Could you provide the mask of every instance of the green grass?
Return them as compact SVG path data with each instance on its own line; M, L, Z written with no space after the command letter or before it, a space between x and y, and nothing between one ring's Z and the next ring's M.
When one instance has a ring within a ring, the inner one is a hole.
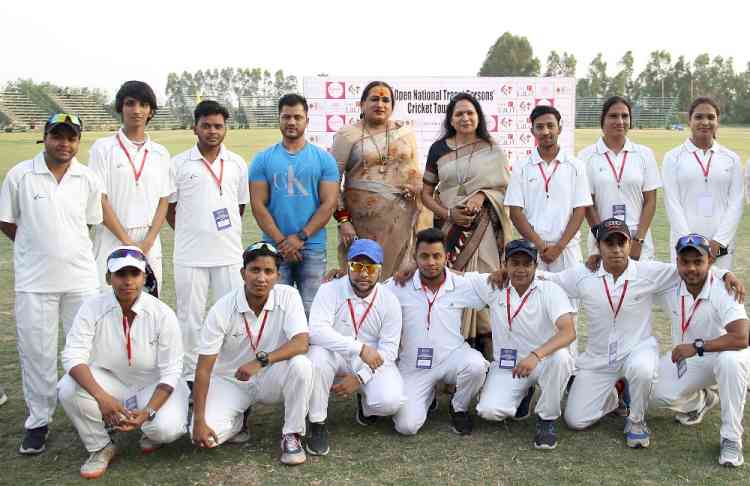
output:
M147 457L139 453L136 433L120 437L121 454L104 478L110 484L343 484L347 483L466 484L660 484L664 483L749 484L750 468L737 471L718 467L719 410L712 411L701 426L693 428L678 427L669 413L652 413L649 422L653 432L652 449L644 451L627 450L621 433L622 421L607 417L590 431L573 433L561 425L558 450L551 452L536 452L531 446L534 426L533 419L522 423L494 424L475 418L475 434L462 439L449 432L447 400L443 397L438 414L430 419L416 438L400 438L392 429L390 420L382 420L372 429L364 430L354 423L354 402L334 400L330 409L329 420L332 450L326 458L310 458L303 467L287 468L278 463L281 407L262 407L250 419L252 441L244 446L226 446L210 451L195 450L187 437ZM46 454L32 458L21 457L16 453L25 415L15 343L15 322L13 316L12 245L2 237L0 247L0 335L0 379L11 399L0 411L0 484L82 484L77 471L86 455L74 429L58 407ZM40 149L36 134L0 134L0 176L19 161L33 157ZM279 139L277 130L238 130L227 135L227 147L250 159L254 153ZM683 141L687 132L632 131L631 138L652 148L660 160L665 152ZM750 155L750 129L724 128L719 141L739 153L744 162ZM194 136L188 131L155 132L155 138L175 154L192 146ZM661 199L653 227L659 259L668 259L668 227ZM740 242L735 271L748 282L750 253ZM657 311L653 327L665 351L669 329L663 314ZM577 150L594 142L599 135L599 130L576 130ZM260 232L249 214L245 216L244 243L256 240ZM172 268L165 264L165 301L174 306ZM173 233L168 227L162 231L166 261L170 261ZM85 161L89 146L102 133L85 133L80 153ZM334 262L335 228L329 231L329 266ZM746 212L737 238L743 242L750 225Z

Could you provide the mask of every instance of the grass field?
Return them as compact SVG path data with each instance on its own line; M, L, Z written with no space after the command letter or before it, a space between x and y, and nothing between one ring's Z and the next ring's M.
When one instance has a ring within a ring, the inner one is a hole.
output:
M560 443L556 452L536 452L531 445L535 421L501 424L486 423L475 416L475 434L465 439L451 434L445 396L436 415L430 419L416 438L402 438L393 431L390 420L382 420L374 427L365 431L354 422L355 402L335 400L330 409L329 422L332 451L326 458L310 458L303 467L287 468L278 463L281 419L280 407L263 407L250 418L252 440L244 446L226 446L210 451L195 450L186 437L154 454L144 457L138 447L136 433L119 436L120 456L105 476L107 484L342 484L346 483L461 484L749 484L750 468L731 470L717 466L719 443L719 412L712 411L701 426L693 428L677 427L669 413L651 413L652 445L650 450L630 450L625 447L622 432L622 419L607 418L589 431L573 432L560 425ZM13 303L12 245L4 237L0 241L0 361L0 384L5 385L10 401L0 409L0 484L81 484L77 471L86 455L76 433L59 406L53 423L47 452L35 458L20 457L16 451L23 432L25 414L15 342ZM0 134L0 178L17 162L34 156L40 149L36 134ZM278 139L277 130L237 130L227 135L227 147L247 158ZM651 131L632 131L631 138L654 149L659 161L665 152L683 141L687 132ZM738 152L744 162L750 155L750 129L722 128L720 142ZM742 243L750 229L750 220L747 211L741 224L735 270L746 282L750 281L750 250ZM668 259L668 224L660 199L653 228L659 259ZM189 131L156 132L154 137L174 154L186 149L194 143ZM669 331L662 312L655 312L654 328L665 350ZM599 130L576 130L576 146L578 150L594 142ZM259 231L248 211L244 220L244 243L257 240ZM165 264L165 301L174 306L172 267ZM162 230L166 262L171 261L173 232L169 228ZM102 133L85 133L80 153L85 162L89 146ZM329 266L334 260L335 227L329 227ZM750 424L750 413L746 409L745 422Z

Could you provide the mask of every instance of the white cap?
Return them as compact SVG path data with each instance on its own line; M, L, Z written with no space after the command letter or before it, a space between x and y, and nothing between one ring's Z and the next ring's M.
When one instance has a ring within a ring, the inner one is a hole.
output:
M135 246L119 246L112 251L107 260L107 267L108 271L114 273L126 267L134 267L145 273L146 265L146 259L141 249Z

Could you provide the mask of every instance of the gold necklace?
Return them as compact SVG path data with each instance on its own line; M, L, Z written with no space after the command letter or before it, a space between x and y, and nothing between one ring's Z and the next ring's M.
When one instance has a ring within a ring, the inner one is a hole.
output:
M365 133L369 136L378 153L378 161L380 165L379 170L380 174L386 174L387 163L390 158L389 156L390 142L389 130L386 123L385 137L386 141L385 153L384 155L371 132L367 129L365 120L363 122L361 136L361 149L364 165L364 173L367 174L368 170L367 161L365 155L364 145Z

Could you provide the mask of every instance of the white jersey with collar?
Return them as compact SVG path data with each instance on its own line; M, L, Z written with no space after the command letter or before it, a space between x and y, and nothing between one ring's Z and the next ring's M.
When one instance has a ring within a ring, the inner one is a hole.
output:
M211 165L213 174L218 178L221 173L221 161L224 161L221 191L214 176L204 164L202 155L196 146L172 158L172 174L177 190L169 199L170 203L176 203L174 255L174 263L182 266L207 267L222 266L242 263L242 224L238 206L249 203L249 189L247 177L247 164L240 156L228 150L222 145L219 155ZM217 225L216 212L228 211L230 227L221 230Z
M256 359L256 353L262 351L269 353L277 349L298 334L309 333L306 315L299 292L294 288L287 285L275 284L259 316L250 309L245 294L244 286L230 292L218 300L209 311L202 329L199 355L218 355L213 371L214 375L233 378L237 369L241 366ZM251 345L250 336L253 341Z
M95 173L74 158L59 183L47 166L43 151L34 158L17 164L6 175L0 190L0 220L18 226L13 247L14 256L15 290L21 292L56 293L93 290L100 286L88 226L102 223L101 184Z
M67 338L62 357L63 366L66 372L78 365L83 364L108 370L129 387L140 388L159 382L175 387L182 373L183 361L183 349L181 333L175 314L168 305L143 291L131 309L137 315L130 325L131 358L129 363L127 349L128 339L124 328L122 308L116 299L113 289L104 292L85 301L79 309Z
M481 299L490 309L493 349L494 360L499 360L501 349L514 349L518 351L519 359L527 355L533 350L539 348L557 333L556 322L564 314L576 312L571 305L567 295L558 285L550 281L535 278L523 296L519 295L512 285L506 288L494 289L487 281L488 274L470 272L465 275ZM510 313L513 325L508 325L508 289L510 289ZM522 307L521 303L526 295L529 295Z

